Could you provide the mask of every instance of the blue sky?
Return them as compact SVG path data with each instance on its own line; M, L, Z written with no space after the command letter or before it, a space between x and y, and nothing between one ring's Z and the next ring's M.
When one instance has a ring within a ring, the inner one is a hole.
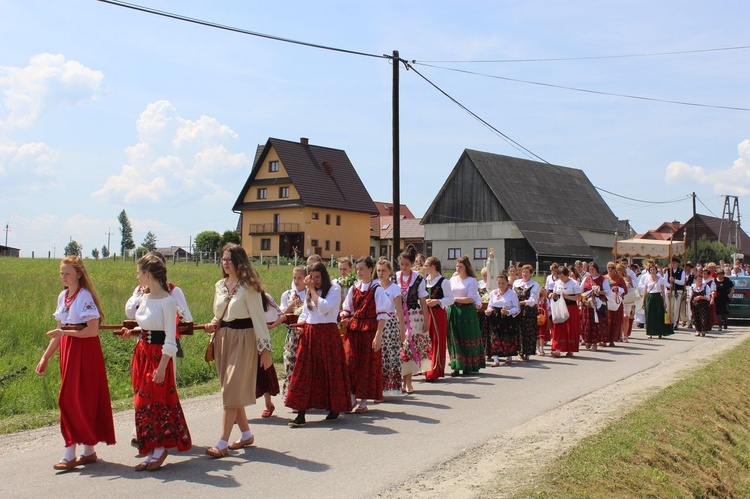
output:
M391 65L387 60L324 51L193 25L91 0L0 0L0 223L9 225L8 245L22 249L22 256L60 256L71 237L83 245L85 255L107 243L119 253L118 213L128 211L137 244L152 230L160 246L183 245L201 231L233 229L238 217L230 210L248 174L257 145L272 137L294 140L307 136L312 144L345 149L375 201L391 200ZM740 209L746 208L750 189L750 112L597 95L445 70L451 68L501 77L613 93L718 106L750 107L750 49L722 50L674 55L588 59L579 58L694 51L750 45L746 23L746 2L736 1L548 1L400 2L302 1L268 2L218 0L174 2L143 0L140 5L261 33L374 54L391 54L395 49L423 75L497 129L550 163L582 169L596 187L638 200L678 202L652 205L601 193L615 214L641 232L668 220L686 221L691 215L690 192L698 193L698 212L720 216L725 195L740 195ZM521 157L526 156L457 107L412 71L400 70L402 200L418 217L427 209L465 148ZM506 60L569 59L543 62L429 62Z

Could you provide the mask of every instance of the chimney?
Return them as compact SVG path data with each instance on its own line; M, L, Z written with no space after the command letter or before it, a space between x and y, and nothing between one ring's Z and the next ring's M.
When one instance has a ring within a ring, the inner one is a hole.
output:
M306 137L301 137L300 139L300 143L305 146L308 146L309 144L309 139Z

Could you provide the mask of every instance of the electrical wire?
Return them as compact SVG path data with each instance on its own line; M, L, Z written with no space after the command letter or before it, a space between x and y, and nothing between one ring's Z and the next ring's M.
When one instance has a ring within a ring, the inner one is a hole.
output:
M593 90L534 81L513 78L448 67L416 62L413 63L428 67L496 79L515 82L560 89L592 94L626 98L646 101L666 103L689 106L721 109L750 112L750 108L746 108L733 106L713 105L657 98Z
M125 2L114 0L98 0L100 2L173 19L204 26L258 37L315 48L332 51L374 58L392 58L392 56L374 54L318 44L285 38L273 35L266 34L220 24L193 18Z
M716 218L720 218L696 195L695 198Z
M750 45L746 46L724 47L715 48L665 52L660 52L636 54L611 55L605 56L588 56L561 58L514 59L478 60L427 60L420 62L433 63L505 63L528 62L556 62L609 59L628 58L650 57L657 56L678 55L713 52L750 49Z
M674 199L669 201L653 201L641 200L625 196L620 195L604 189L594 186L598 190L614 196L632 201L638 202L646 204L671 204L683 201L689 198L689 195L679 198Z

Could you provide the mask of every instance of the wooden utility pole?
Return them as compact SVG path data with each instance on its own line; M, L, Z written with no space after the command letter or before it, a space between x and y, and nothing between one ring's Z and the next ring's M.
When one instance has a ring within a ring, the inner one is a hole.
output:
M393 150L392 149L393 174L393 253L391 257L392 261L396 262L400 248L400 149L399 136L400 132L399 127L399 71L400 59L398 50L394 50L392 58L393 70L392 109L392 132Z

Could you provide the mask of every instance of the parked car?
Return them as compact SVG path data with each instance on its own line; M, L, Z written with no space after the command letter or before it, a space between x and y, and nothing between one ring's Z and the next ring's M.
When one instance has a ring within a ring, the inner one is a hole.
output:
M734 284L734 288L733 293L730 299L729 310L730 308L730 318L750 318L750 277L740 277L730 276L729 279L731 279Z

